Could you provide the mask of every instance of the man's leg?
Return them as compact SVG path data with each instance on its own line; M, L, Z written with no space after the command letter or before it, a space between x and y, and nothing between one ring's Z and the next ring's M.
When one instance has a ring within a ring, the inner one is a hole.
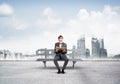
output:
M60 73L60 68L58 62L58 60L61 58L59 56L55 56L54 59L54 63L56 66L58 70L58 73Z
M68 60L67 56L64 56L63 58L64 62L63 69L62 68L62 73L65 73L64 70L66 67L68 63L69 59Z

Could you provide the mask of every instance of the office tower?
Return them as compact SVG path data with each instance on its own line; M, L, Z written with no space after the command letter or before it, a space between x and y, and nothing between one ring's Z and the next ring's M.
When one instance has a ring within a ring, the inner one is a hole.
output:
M107 56L107 49L104 48L104 39L101 39L99 40L100 44L100 57L102 58L106 58Z
M77 55L76 47L77 46L73 45L72 50L72 56L74 59Z
M87 47L86 52L86 58L90 58L90 51Z
M100 58L100 44L98 40L98 39L93 37L91 42L92 44L92 58Z
M104 39L100 39L99 41L100 45L100 48L104 49Z
M80 38L77 42L77 46L78 56L85 58L86 57L86 53L85 42L85 37Z

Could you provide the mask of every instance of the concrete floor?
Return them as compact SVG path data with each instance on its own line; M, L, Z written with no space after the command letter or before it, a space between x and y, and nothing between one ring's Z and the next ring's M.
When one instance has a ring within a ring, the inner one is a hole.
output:
M71 67L72 63L70 62L69 61L68 66L66 70L64 71L67 73L63 74L58 74L56 73L57 71L53 63L54 62L47 62L47 68L45 69L42 62L30 61L6 61L0 61L0 84L120 84L120 61L85 61L80 62L76 63L75 68L76 69L72 69ZM62 67L63 62L59 62Z

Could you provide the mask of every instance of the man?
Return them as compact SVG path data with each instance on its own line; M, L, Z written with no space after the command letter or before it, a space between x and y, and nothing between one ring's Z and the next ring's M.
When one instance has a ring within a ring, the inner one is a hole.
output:
M61 34L58 38L58 41L60 42L55 43L54 51L56 55L55 55L54 59L54 63L56 66L58 70L59 71L56 73L60 74L58 73L63 73L64 74L65 73L64 70L66 67L68 63L68 59L66 55L67 51L67 47L66 43L63 42L63 36ZM58 62L58 60L64 60L65 61L63 67L62 68L62 72L60 69Z

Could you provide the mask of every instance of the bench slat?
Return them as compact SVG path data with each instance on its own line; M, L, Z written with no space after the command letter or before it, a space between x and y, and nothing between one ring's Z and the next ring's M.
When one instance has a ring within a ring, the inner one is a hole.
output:
M40 58L35 61L54 61L54 59L50 59L44 58L40 59ZM82 61L82 59L69 59L69 61ZM64 61L62 60L57 60L60 61Z

